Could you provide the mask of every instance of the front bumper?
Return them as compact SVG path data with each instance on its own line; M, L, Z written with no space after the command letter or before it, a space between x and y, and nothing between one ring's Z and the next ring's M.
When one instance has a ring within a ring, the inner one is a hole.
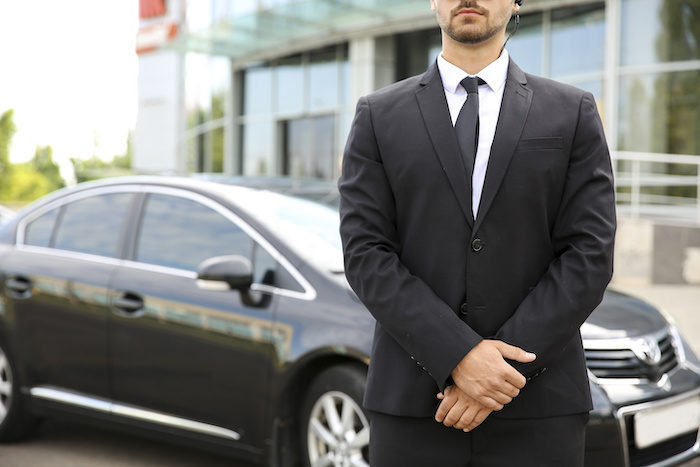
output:
M682 433L644 448L638 448L634 438L635 414L652 409L656 409L700 396L700 376L694 369L681 365L657 383L635 384L626 383L622 380L607 381L593 377L592 392L595 407L587 428L586 465L591 466L631 467L646 466L660 467L677 465L700 456L700 440L698 431Z
M700 441L698 437L698 430L679 435L642 449L636 447L633 427L634 415L642 411L665 406L696 397L700 394L700 388L671 397L622 407L616 411L615 417L619 424L624 457L628 462L624 465L635 466L674 466L700 455Z

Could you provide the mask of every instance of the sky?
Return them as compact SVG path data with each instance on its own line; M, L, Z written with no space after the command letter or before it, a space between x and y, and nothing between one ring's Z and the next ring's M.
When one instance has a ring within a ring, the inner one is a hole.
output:
M135 126L137 106L137 82L138 64L135 52L135 41L138 24L138 0L0 0L0 114L12 108L17 131L14 137L10 157L13 162L26 161L33 156L37 145L51 145L54 151L54 158L61 166L63 176L72 173L69 157L88 158L95 154L106 160L125 152L128 134Z

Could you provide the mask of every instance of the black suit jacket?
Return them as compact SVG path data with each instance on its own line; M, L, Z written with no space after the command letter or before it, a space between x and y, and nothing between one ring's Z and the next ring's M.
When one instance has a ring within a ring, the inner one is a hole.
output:
M476 221L471 217L471 181L462 161L438 69L434 64L424 75L404 80L360 99L345 150L339 187L341 195L341 229L348 282L377 320L364 403L367 409L405 416L433 416L437 405L436 392L445 387L456 364L483 338L496 338L537 354L535 363L513 365L530 380L520 394L497 415L516 417L544 417L587 411L592 407L579 328L600 301L612 273L613 240L616 223L612 172L609 154L593 95L557 82L525 74L511 61Z

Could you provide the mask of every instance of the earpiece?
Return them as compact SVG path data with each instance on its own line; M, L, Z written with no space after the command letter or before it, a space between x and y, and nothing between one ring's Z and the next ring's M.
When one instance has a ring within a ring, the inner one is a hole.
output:
M518 29L520 20L519 14L518 12L522 4L523 0L514 0L515 20L515 26L513 31L507 37L501 50L503 50L508 41Z

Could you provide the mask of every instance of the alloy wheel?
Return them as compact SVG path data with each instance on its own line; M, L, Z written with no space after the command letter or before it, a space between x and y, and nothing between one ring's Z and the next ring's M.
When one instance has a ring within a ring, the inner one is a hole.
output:
M6 417L10 407L12 392L12 374L7 357L0 347L0 423L2 423Z
M368 451L369 441L369 424L361 408L352 398L343 392L331 391L320 396L311 410L307 431L309 459L312 467L369 467Z

